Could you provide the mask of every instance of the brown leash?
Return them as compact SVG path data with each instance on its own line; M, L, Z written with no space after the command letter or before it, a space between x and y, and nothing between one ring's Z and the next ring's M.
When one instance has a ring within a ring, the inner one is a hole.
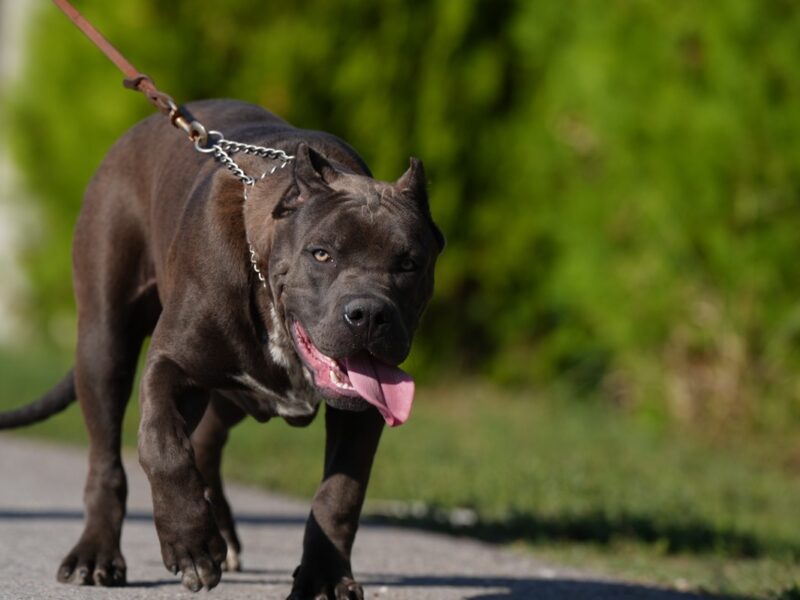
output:
M141 73L114 48L67 0L52 0L87 37L127 76L122 83L126 88L142 92L157 109L169 117L172 125L186 133L198 152L209 155L227 169L230 173L244 184L244 197L247 201L247 190L259 181L283 168L296 158L280 149L227 140L221 132L212 130L207 131L203 124L196 120L185 107L177 105L170 96L160 91L149 77ZM274 162L260 177L247 174L237 163L233 156L238 153L253 155ZM256 267L260 280L264 283L263 277Z
M67 0L52 0L70 19L126 76L123 83L126 88L142 92L157 109L169 117L172 125L186 132L198 152L209 155L223 166L243 184L243 194L245 203L248 197L248 190L267 177L286 166L296 158L280 149L260 146L225 139L221 132L212 130L207 131L201 123L192 117L188 110L182 106L178 106L170 96L160 91L149 77L141 73L116 50ZM247 174L237 163L233 157L238 153L247 154L272 161L272 166L263 171L260 177ZM267 288L266 280L258 265L258 257L252 245L248 240L251 265L263 288Z
M172 125L184 131L197 146L206 146L208 139L208 134L204 126L192 117L188 110L182 106L178 106L170 96L160 91L155 85L151 78L141 73L118 51L66 0L52 0L82 32L88 37L91 42L109 58L126 77L123 81L124 87L143 93L158 110L169 117Z

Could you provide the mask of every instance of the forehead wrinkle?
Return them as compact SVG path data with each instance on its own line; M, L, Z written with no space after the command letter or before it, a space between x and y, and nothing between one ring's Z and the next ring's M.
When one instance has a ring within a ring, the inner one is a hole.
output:
M362 208L371 213L378 211L382 207L390 207L399 206L399 194L397 189L391 184L359 176L349 175L341 178L332 184L332 188L341 194L347 201L356 202L363 202Z
M405 251L411 243L413 232L409 230L410 221L405 218L398 220L396 214L389 218L392 211L385 211L385 207L373 214L371 218L363 213L364 205L359 206L350 206L343 210L334 211L320 221L314 229L314 233L320 241L329 241L338 251L357 252L361 249L373 247L384 247L388 246L399 253ZM382 219L380 213L384 213Z

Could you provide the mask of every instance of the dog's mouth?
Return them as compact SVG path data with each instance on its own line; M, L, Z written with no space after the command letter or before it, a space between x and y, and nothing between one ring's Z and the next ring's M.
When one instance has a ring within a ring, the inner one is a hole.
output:
M313 343L308 333L298 320L293 320L291 330L294 344L305 365L310 369L316 386L327 398L359 398L376 407L389 426L398 426L405 422L409 416L414 396L414 381L409 375L397 367L386 364L364 350L352 356L339 360L330 357L321 352Z

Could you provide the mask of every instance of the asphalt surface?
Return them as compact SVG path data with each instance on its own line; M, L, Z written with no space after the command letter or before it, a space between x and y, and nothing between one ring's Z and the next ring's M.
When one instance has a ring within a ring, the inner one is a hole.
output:
M77 587L56 583L54 573L63 555L72 547L82 531L82 490L86 467L85 451L25 440L4 434L0 438L0 599L104 599L121 600L198 597L182 588L178 579L163 568L151 514L149 486L136 460L128 456L126 462L130 491L128 515L123 533L122 550L128 564L128 587L118 589ZM553 600L689 600L697 596L614 582L541 563L524 553L441 535L366 523L360 528L353 555L353 568L369 599L404 600L491 600L530 599ZM291 587L291 573L299 561L303 528L309 504L251 488L228 485L229 494L243 544L243 573L225 573L218 588L198 595L216 599L285 599Z

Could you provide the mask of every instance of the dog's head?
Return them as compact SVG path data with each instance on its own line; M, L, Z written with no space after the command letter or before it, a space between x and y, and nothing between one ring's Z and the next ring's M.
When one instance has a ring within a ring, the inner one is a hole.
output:
M390 425L402 423L407 417L413 395L413 381L396 366L407 357L418 321L432 293L435 260L443 247L443 237L431 219L422 162L412 158L410 167L395 183L387 183L339 169L314 150L302 143L296 152L293 187L274 208L275 227L269 262L269 282L276 308L292 338L295 351L313 377L315 385L333 407L362 408L365 400L377 407Z

